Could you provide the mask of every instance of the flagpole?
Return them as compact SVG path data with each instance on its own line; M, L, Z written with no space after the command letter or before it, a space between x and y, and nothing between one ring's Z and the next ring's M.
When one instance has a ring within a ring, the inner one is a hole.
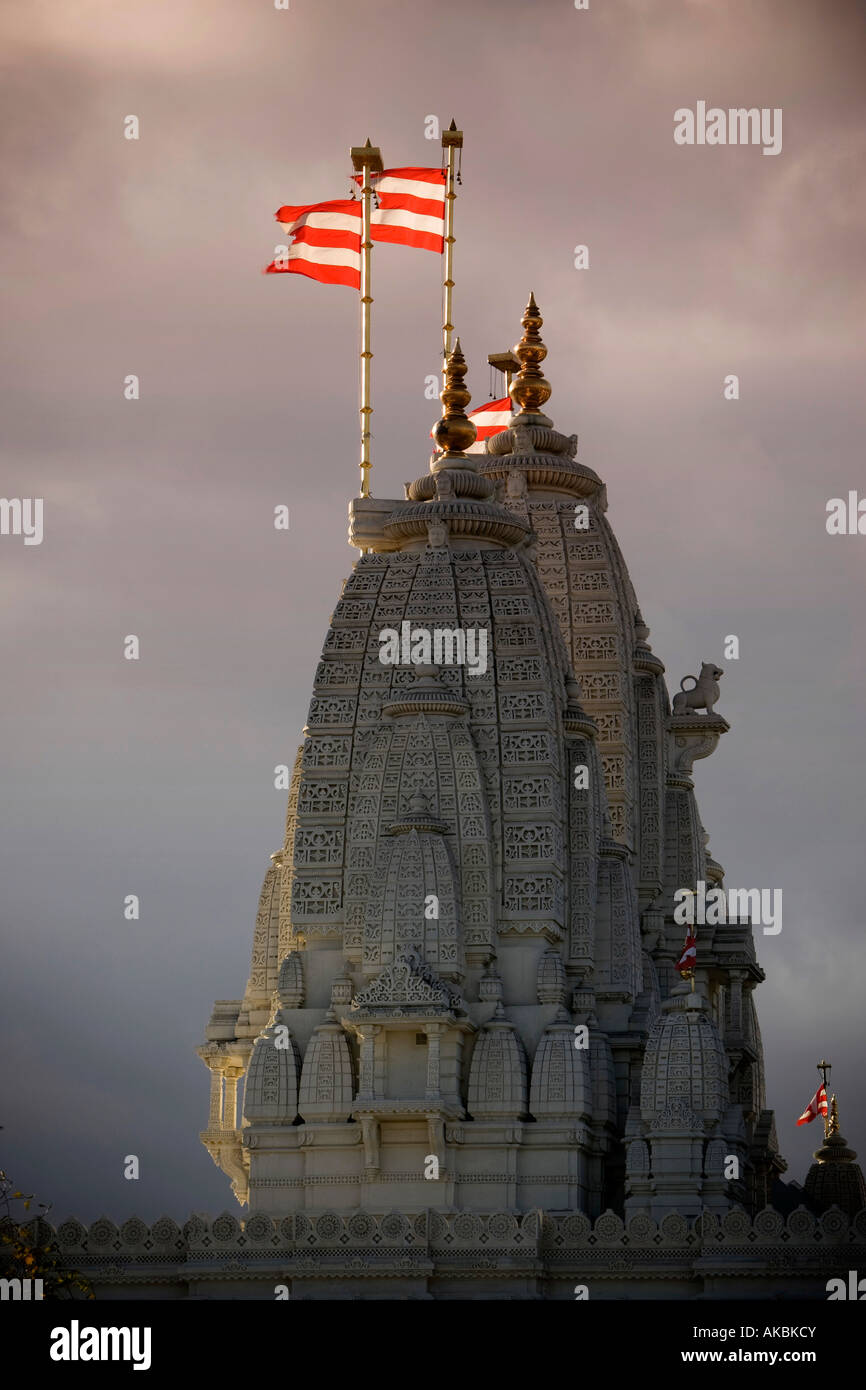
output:
M817 1069L822 1073L822 1082L825 1092L825 1099L826 1101L827 1074L831 1069L831 1064L823 1059L817 1064ZM829 1104L827 1105L828 1113L823 1116L824 1130L825 1140L828 1136L829 1130Z
M453 118L449 127L441 136L441 143L447 160L444 254L443 305L444 314L443 333L443 357L446 364L451 351L451 343L454 326L452 320L452 293L453 289L454 203L457 197L454 187L454 167L455 151L463 148L463 132L458 130Z
M369 473L371 468L370 450L372 405L371 400L371 308L373 301L371 293L371 208L373 191L370 174L382 171L383 165L379 148L371 146L368 138L364 147L352 147L351 156L354 170L362 175L362 221L360 303L361 307L360 394L360 417L361 433L360 466L361 478L360 497L370 497Z

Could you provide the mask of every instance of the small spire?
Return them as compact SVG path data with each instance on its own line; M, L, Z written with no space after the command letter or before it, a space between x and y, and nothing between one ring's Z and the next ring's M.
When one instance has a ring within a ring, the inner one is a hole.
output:
M547 350L541 339L539 330L543 322L532 292L521 321L524 332L523 338L514 347L514 352L522 367L511 384L510 394L521 415L538 414L551 395L551 387L542 374L539 364L546 358Z
M807 1173L804 1186L806 1197L815 1210L822 1213L833 1207L838 1207L851 1218L866 1207L866 1181L857 1160L857 1152L847 1146L847 1142L840 1132L837 1100L834 1093L830 1100L824 1143L813 1153L814 1161ZM817 1065L822 1074L830 1070L830 1064L823 1061Z
M463 452L475 441L477 433L475 424L466 416L465 409L471 399L471 394L463 383L468 369L458 338L452 351L447 360L445 372L445 385L439 396L444 408L443 415L433 429L434 442L444 455L435 460L436 468L440 467L449 459L459 459L464 466L471 466Z

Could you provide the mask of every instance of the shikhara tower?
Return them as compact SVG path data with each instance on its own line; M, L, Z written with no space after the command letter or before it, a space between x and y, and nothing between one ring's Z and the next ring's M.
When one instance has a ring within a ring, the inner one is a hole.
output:
M763 979L747 922L702 927L694 990L673 972L684 934L672 917L676 889L723 882L723 868L710 857L691 779L693 761L711 754L728 725L715 713L672 714L665 679L607 517L606 486L543 412L551 391L542 373L541 317L532 297L523 318L512 427L489 440L486 455L465 455L474 438L459 342L449 361L431 471L408 486L404 501L358 498L350 507L350 539L362 552L337 603L323 646L307 724L292 776L285 840L265 876L255 928L250 978L242 999L217 1001L200 1055L211 1071L211 1116L203 1140L253 1218L330 1213L356 1235L365 1221L476 1220L518 1223L529 1213L617 1213L646 1220L764 1207L783 1167L766 1101L753 987ZM488 669L381 664L380 633L406 622L414 629L487 630ZM235 1092L245 1080L241 1118Z

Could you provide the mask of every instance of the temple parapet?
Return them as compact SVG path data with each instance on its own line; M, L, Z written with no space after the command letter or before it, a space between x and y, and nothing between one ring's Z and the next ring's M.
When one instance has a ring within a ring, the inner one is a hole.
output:
M594 1221L581 1212L441 1212L430 1210L376 1214L364 1210L295 1212L276 1222L261 1212L242 1222L228 1212L211 1219L194 1214L181 1229L167 1216L149 1226L134 1216L119 1226L103 1217L86 1227L71 1217L55 1229L63 1260L90 1280L98 1298L158 1295L183 1298L273 1298L275 1284L286 1284L290 1298L328 1298L362 1292L372 1274L381 1290L389 1278L400 1284L403 1297L444 1297L455 1282L471 1280L473 1297L540 1297L573 1301L575 1281L590 1282L593 1298L643 1297L658 1278L659 1258L663 1252L666 1290L681 1297L826 1298L827 1281L866 1265L866 1210L851 1220L836 1207L819 1217L799 1206L788 1218L768 1206L752 1218L739 1209L689 1220L674 1211L660 1220L641 1213L626 1221L608 1209Z

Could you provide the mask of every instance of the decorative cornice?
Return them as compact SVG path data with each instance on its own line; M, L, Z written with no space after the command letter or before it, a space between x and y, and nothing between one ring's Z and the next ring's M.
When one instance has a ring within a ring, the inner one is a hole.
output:
M451 501L439 501L417 504L394 512L384 525L384 536L396 541L405 540L426 535L428 526L435 521L446 522L451 538L477 538L495 541L507 546L513 546L528 536L530 527L499 505L458 498Z

